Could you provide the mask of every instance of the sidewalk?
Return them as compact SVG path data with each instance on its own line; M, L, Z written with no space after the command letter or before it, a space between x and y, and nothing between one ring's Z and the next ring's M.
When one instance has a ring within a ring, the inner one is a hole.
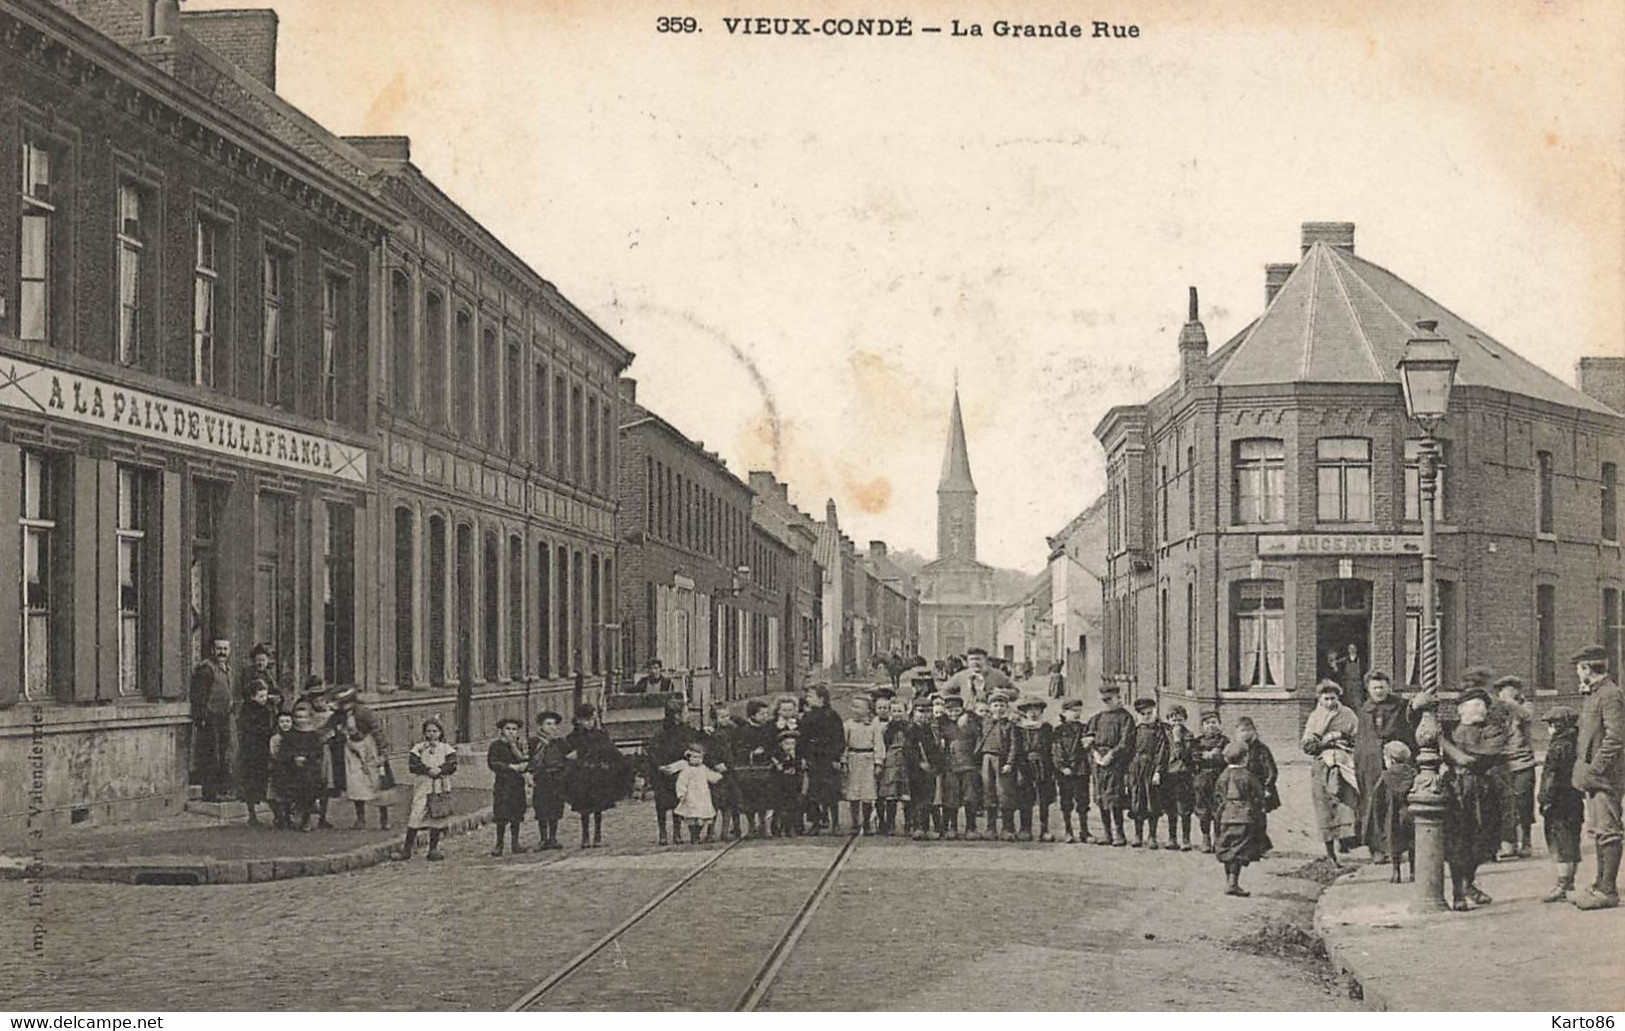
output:
M0 852L0 877L111 881L124 883L207 884L259 882L359 870L385 861L403 839L409 804L392 805L390 830L378 829L378 812L369 804L367 828L353 830L354 810L350 802L336 798L329 807L330 830L278 831L269 829L270 813L263 807L260 814L267 827L250 828L240 818L227 821L187 812L153 822L54 831L39 843L40 854L32 857L20 842L6 842ZM491 792L484 788L454 787L454 812L450 833L461 833L489 822ZM398 791L402 803L410 797Z
M1540 858L1486 864L1480 871L1478 885L1496 901L1472 913L1443 912L1417 915L1408 911L1417 886L1389 884L1390 867L1364 865L1327 888L1317 907L1314 925L1333 961L1362 985L1367 1006L1377 1010L1607 1012L1625 1009L1625 980L1620 979L1621 956L1625 954L1625 909L1585 913L1566 903L1544 904L1538 900L1555 882L1555 865ZM1596 872L1589 854L1577 880L1584 885Z

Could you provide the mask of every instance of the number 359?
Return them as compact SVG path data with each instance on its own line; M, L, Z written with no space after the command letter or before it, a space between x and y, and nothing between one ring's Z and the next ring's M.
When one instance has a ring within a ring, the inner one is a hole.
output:
M694 33L700 31L697 21L694 17L657 17L657 32L664 33Z

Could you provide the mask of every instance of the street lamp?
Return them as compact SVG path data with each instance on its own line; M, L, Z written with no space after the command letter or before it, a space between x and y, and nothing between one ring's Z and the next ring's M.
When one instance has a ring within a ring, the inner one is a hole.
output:
M1435 512L1438 448L1433 432L1446 416L1458 360L1448 341L1437 334L1437 321L1425 320L1416 322L1417 334L1410 339L1398 366L1408 415L1421 426L1424 436L1418 455L1418 500L1423 530L1422 563L1422 606L1419 647L1420 679L1424 693L1438 689L1438 648L1435 603ZM1446 801L1440 789L1439 722L1432 706L1424 711L1416 732L1418 772L1408 799L1415 824L1414 854L1422 876L1412 908L1419 913L1448 909L1443 893L1444 873L1443 824Z

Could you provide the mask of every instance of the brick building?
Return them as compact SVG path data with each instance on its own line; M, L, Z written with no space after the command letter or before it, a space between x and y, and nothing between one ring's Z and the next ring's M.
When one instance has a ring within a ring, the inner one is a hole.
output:
M1107 534L1107 495L1102 495L1047 541L1049 547L1050 625L1052 636L1051 657L1063 660L1067 695L1092 698L1100 682L1103 590Z
M623 667L631 671L658 657L676 682L686 683L690 697L704 702L731 700L783 689L787 665L786 612L794 613L794 561L788 544L752 521L753 492L719 458L655 413L637 404L635 382L623 378L619 457L620 505L618 518L620 643Z
M607 628L615 611L616 381L633 356L434 184L412 161L405 137L349 137L384 198L401 214L374 257L373 292L378 301L373 393L378 415L378 600L368 632L379 656L375 686L388 697L376 706L393 743L406 746L424 714L456 712L460 740L482 740L494 733L495 719L598 696L617 658ZM447 695L467 683L470 692L457 707Z
M1421 577L1416 452L1420 431L1406 416L1396 367L1408 341L1434 322L1461 360L1449 415L1438 431L1443 453L1438 519L1438 615L1442 685L1453 687L1467 666L1484 665L1525 678L1543 699L1573 701L1572 652L1601 640L1619 661L1621 580L1617 472L1625 456L1621 358L1585 360L1578 391L1535 366L1390 272L1356 255L1350 223L1308 223L1299 263L1267 267L1265 313L1211 354L1195 305L1179 337L1180 380L1144 405L1114 408L1095 429L1109 464L1105 674L1134 693L1219 709L1227 722L1252 714L1271 739L1295 739L1318 677L1332 675L1326 656L1354 649L1361 669L1382 668L1404 685L1417 684Z
M824 667L831 678L854 676L860 671L858 621L857 609L864 603L859 594L861 579L861 561L853 541L841 531L837 506L832 498L826 501L825 518L817 524L818 539L814 555L823 575L822 606L824 619L822 632Z
M791 688L805 685L822 664L823 574L816 557L818 534L816 521L789 501L789 488L770 471L751 471L748 480L755 496L752 503L752 518L761 526L774 528L774 534L789 546L793 568L793 613L785 634L791 657L786 666L787 682Z
M371 252L393 215L364 188L365 171L258 77L219 55L208 42L232 34L232 19L183 17L170 2L0 0L0 167L7 170L0 196L0 270L0 521L15 535L0 557L0 601L0 769L24 771L31 734L42 732L43 820L65 823L155 815L180 807L188 794L188 674L216 636L231 639L239 662L255 640L275 646L284 677L315 671L333 684L368 683L375 662L360 631L371 600L373 443L368 405ZM0 785L0 822L19 824L30 805L21 774Z

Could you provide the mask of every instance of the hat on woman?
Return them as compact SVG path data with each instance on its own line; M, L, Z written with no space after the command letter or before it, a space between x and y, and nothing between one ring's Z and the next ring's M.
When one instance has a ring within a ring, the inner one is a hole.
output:
M1187 718L1188 714L1186 709L1183 705L1175 704L1167 710L1166 715L1170 719L1176 717L1183 719Z
M274 652L268 643L261 642L254 645L249 654L251 658L261 655L271 656Z
M342 704L354 701L358 695L357 689L353 687L346 687L333 694L332 701L339 704Z
M303 683L302 693L314 695L325 694L328 689L320 676L312 674L306 677Z
M519 719L512 717L503 717L497 721L496 726L499 731L503 729L507 726L511 725L517 728L522 728L523 724Z
M1062 711L1080 711L1083 707L1083 701L1079 698L1068 698L1062 702L1061 707Z
M592 703L586 702L577 705L574 712L575 719L580 720L585 720L590 719L596 715L597 711L596 707Z
M1335 695L1340 698L1343 694L1343 690L1340 684L1335 681L1327 679L1328 680L1322 680L1317 684L1316 691L1317 696L1323 696L1329 694Z

